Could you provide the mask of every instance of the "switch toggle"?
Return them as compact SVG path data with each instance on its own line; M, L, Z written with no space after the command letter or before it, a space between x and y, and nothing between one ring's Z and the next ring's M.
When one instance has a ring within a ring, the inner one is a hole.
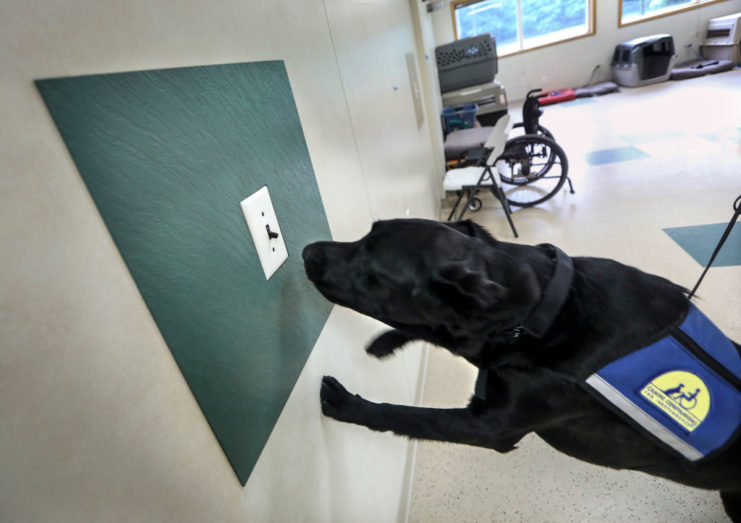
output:
M275 232L271 231L269 225L266 225L266 228L269 240L270 239L277 239L279 236L279 234Z
M263 187L242 201L240 204L265 275L266 279L270 278L283 263L287 259L288 255L283 236L281 232L268 190L267 185Z

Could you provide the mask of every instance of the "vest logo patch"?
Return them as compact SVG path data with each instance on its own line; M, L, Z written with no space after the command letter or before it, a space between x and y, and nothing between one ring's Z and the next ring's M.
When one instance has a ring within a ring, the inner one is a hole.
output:
M656 377L641 390L641 395L666 414L688 432L694 431L705 419L710 409L710 395L707 387L703 381L693 373L685 371L671 371Z

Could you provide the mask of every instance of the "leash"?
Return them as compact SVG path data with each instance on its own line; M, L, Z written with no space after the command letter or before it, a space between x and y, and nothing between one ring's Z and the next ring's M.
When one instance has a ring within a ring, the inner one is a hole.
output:
M741 195L739 195L733 204L734 214L731 219L705 268L694 287L690 292L687 299L692 299L695 293L706 274L729 235L741 213Z

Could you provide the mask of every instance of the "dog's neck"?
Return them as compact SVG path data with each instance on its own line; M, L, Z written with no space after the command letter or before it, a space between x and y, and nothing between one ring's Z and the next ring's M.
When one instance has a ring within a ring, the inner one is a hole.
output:
M490 340L491 346L487 348L488 353L483 355L483 365L480 367L475 389L475 395L482 400L486 400L488 396L489 365L495 364L491 361L492 357L496 352L496 366L510 365L527 367L530 362L530 358L515 348L524 335L539 340L543 339L547 334L568 298L573 280L574 269L572 259L557 247L550 244L542 244L537 247L545 249L553 263L553 271L550 279L543 290L540 299L530 311L526 319L503 331L496 332ZM503 346L514 349L510 351L501 350Z
M537 339L542 339L550 329L568 297L573 279L574 268L572 259L559 248L550 244L542 244L537 246L546 250L553 263L553 271L550 279L541 294L541 298L530 311L526 319L503 332L498 333L496 337L502 342L511 344L517 342L524 333Z
M572 259L559 248L549 244L542 244L537 247L544 250L551 260L553 268L550 277L542 290L540 298L533 306L527 314L525 318L506 328L497 330L490 335L483 354L480 354L480 367L486 367L514 363L524 358L528 360L531 355L523 355L517 348L526 340L542 340L548 333L568 298L573 280L574 270Z

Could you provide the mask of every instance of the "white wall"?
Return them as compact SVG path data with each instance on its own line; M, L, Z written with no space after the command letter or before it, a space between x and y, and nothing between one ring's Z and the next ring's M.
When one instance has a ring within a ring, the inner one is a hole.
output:
M397 0L366 1L326 0L327 12L347 100L352 125L374 217L383 218L405 215L420 217L437 216L437 197L433 201L425 196L437 194L438 181L443 173L435 177L428 128L417 129L407 68L405 54L415 52L415 41L409 3ZM423 192L417 192L421 183Z
M633 38L660 33L672 33L680 62L695 58L685 46L691 43L697 51L704 37L707 21L712 18L741 11L741 0L731 0L620 28L618 26L618 1L596 1L596 33L591 36L499 59L497 80L503 84L511 101L522 100L529 89L540 88L547 90L576 87L586 84L595 66L600 65L595 81L611 80L610 64L615 45ZM445 0L445 6L431 14L437 46L454 41L454 30L449 0Z
M433 149L439 152L432 157L435 164L435 171L441 173L445 171L445 163L443 149L443 132L440 116L442 109L442 101L439 91L439 86L435 61L435 50L436 46L432 19L427 12L427 4L425 0L408 0L412 14L417 47L417 55L419 59L420 80L426 111L429 116L426 121ZM439 180L438 187L439 194L442 198L442 179Z
M245 489L240 486L148 312L31 81L38 78L271 59L285 61L333 236L340 240L353 239L366 232L374 215L436 217L439 203L428 129L416 127L404 55L415 50L408 4L401 2L288 1L226 0L217 3L188 0L169 2L97 0L4 0L0 10L0 258L0 521L298 521L351 520L390 521L402 514L408 442L323 418L318 405L320 376L333 373L350 388L378 401L414 402L422 352L419 346L387 362L370 361L361 348L380 325L341 308L334 310Z

